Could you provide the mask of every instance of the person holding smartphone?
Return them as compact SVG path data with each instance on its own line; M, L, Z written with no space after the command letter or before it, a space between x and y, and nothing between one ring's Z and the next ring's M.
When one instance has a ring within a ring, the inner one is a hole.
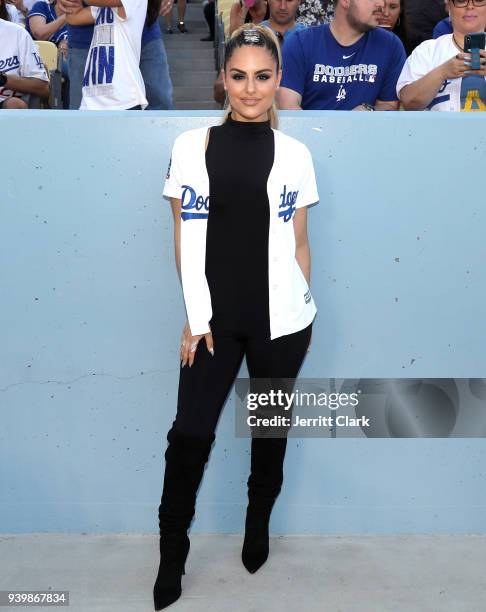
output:
M230 35L238 28L245 23L249 23L258 24L265 20L269 19L270 14L268 2L265 0L237 0L232 6L230 12Z
M233 33L225 47L223 79L230 105L221 125L194 129L182 133L175 139L163 194L170 199L173 214L176 262L183 290L187 316L181 339L178 401L176 417L167 435L166 463L162 495L158 513L160 532L160 565L154 588L154 608L159 611L181 596L181 579L190 545L187 532L195 511L196 495L211 449L219 416L245 356L252 385L269 378L276 387L292 385L308 350L316 308L310 290L310 250L307 235L307 207L319 200L311 154L304 144L276 129L275 93L281 79L281 54L278 39L269 28L247 23ZM242 561L249 573L256 572L268 558L270 513L282 486L287 437L272 430L266 438L252 429L250 473Z
M415 49L407 60L397 83L397 93L405 110L423 110L477 112L486 110L486 54L484 40L484 32L486 25L486 0L450 0L449 5L453 33L443 35L436 39L424 41ZM479 69L472 69L472 54L465 51L465 40L467 36L478 32L478 38L481 38L479 54L480 58Z

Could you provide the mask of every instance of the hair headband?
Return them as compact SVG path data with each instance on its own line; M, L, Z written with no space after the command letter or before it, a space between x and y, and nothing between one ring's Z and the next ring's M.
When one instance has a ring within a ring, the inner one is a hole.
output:
M262 37L262 33L255 29L245 29L243 32L243 36L245 44L246 43L256 43L260 41Z

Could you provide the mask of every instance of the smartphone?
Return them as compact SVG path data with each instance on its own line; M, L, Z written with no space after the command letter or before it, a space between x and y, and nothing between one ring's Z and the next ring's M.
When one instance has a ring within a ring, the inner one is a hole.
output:
M481 67L479 50L484 50L486 47L486 32L479 32L465 35L464 40L464 51L467 53L471 53L471 70L479 70Z

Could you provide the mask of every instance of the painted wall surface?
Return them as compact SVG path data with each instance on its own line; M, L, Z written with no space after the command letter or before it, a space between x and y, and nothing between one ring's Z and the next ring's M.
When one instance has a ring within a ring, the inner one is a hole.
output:
M167 432L175 413L180 335L184 321L183 302L174 263L170 206L160 197L173 141L182 130L219 123L219 113L94 113L31 111L1 113L2 151L0 169L0 529L4 532L156 532ZM321 200L308 212L313 264L313 292L319 311L315 324L312 347L301 374L308 377L477 377L485 376L486 226L482 173L486 167L486 118L449 113L368 113L282 112L281 130L305 142L313 154ZM362 439L290 439L286 461L286 480L271 519L273 533L484 533L486 446L483 439ZM193 532L242 532L249 461L249 439L234 439L234 409L231 397L222 415L212 456L200 492ZM242 169L242 185L252 165Z

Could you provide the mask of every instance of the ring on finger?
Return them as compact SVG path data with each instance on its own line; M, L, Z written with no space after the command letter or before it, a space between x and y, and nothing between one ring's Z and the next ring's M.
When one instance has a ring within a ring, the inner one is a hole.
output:
M196 350L197 346L197 342L193 342L191 345L190 350L191 353L194 353Z

